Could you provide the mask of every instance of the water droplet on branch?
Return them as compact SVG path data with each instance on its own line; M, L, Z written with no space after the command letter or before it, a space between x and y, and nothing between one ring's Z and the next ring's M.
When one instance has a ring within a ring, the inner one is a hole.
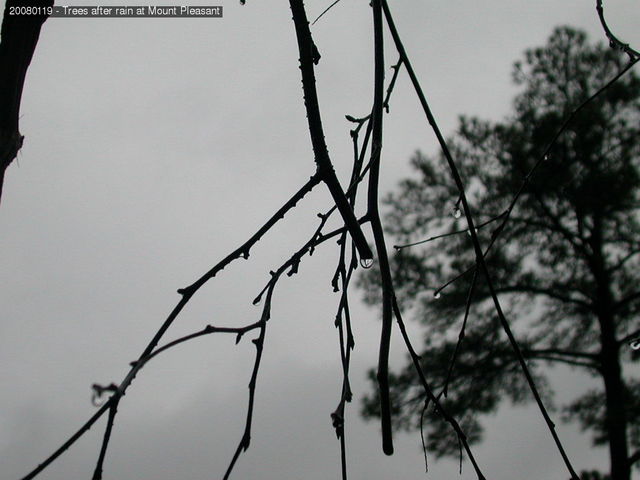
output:
M441 294L440 290L438 290L434 292L434 299L439 299L441 298Z
M363 268L368 269L372 267L374 262L373 258L360 258L360 264Z
M461 217L462 216L462 212L458 206L456 205L453 210L452 213L453 217L457 219Z

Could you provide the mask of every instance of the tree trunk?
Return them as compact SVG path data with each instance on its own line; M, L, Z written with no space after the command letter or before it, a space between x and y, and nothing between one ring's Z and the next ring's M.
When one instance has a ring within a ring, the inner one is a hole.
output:
M627 426L626 389L622 374L622 370L620 362L620 348L616 336L616 320L613 311L613 295L611 289L611 280L603 253L602 230L602 218L597 216L594 219L594 228L590 243L593 251L591 266L596 282L596 309L600 328L601 356L602 375L605 389L605 427L608 437L612 480L630 480L631 476L627 438Z
M14 159L22 145L23 138L20 134L18 123L20 102L26 73L35 49L43 22L47 19L47 14L35 15L11 15L10 8L15 7L39 7L44 8L53 6L53 0L33 0L27 4L14 0L7 0L1 30L0 55L0 198L2 192L2 188L5 170Z
M619 358L619 348L616 343L612 319L600 319L601 328L602 356L602 373L604 382L606 398L606 410L605 427L608 433L612 480L630 480L631 471L630 467L627 440L627 414L625 406L626 396Z

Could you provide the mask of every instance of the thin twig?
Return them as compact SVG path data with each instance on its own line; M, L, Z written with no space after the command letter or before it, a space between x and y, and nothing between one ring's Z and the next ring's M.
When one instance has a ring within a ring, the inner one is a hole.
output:
M239 442L235 452L224 476L224 480L228 479L241 453L249 448L251 437L251 432L256 390L258 372L261 362L265 336L266 334L266 326L271 314L271 304L272 296L276 283L275 279L270 285L271 285L267 293L260 321L260 331L259 336L252 341L256 348L256 353L251 378L249 384L249 397L244 431L241 439Z
M400 250L411 247L426 243L440 239L465 233L469 233L469 229L462 229L438 235L432 236L428 238L412 243L400 245L394 245L394 250ZM476 231L498 220L506 215L506 211L499 215L488 220L476 226Z
M452 375L453 370L461 344L465 336L465 332L473 296L477 281L477 276L478 270L475 268L471 284L469 289L465 306L465 312L463 322L454 351L451 358L447 374L442 391L443 395L447 398L448 388Z
M118 387L119 393L122 397L145 362L143 360L151 354L158 343L197 290L233 261L239 258L248 258L251 248L308 193L321 181L320 176L316 173L271 217L244 243L189 286L178 291L182 296L180 300L147 345L137 361L132 363L132 368ZM21 480L29 480L34 478L54 461L90 429L97 420L110 408L116 397L112 396L100 409L65 442L39 465Z
M208 325L201 330L178 338L158 348L145 358L133 363L141 363L140 368L145 365L154 358L165 351L183 343L199 337L216 333L232 333L236 334L236 345L240 341L243 336L250 331L257 329L261 327L261 322L260 321L241 327L219 327Z
M101 480L102 478L103 466L114 422L119 402L121 397L118 393L115 393L109 409L109 413L99 456L93 476L91 480Z
M465 434L458 423L443 406L438 397L434 395L433 391L429 385L421 365L419 356L414 349L407 332L397 301L394 296L393 301L393 309L398 326L407 349L426 396L429 401L433 402L436 409L451 426L458 437L466 452L479 480L486 480L470 448Z
M505 226L510 219L516 204L528 185L534 173L538 168L548 157L550 150L578 113L587 105L601 95L633 67L640 60L640 56L629 63L623 68L608 82L574 109L565 119L560 127L551 139L536 162L524 178L518 190L512 199L508 207L499 215L496 218L502 217L502 221L492 233L490 242L483 255L485 258L493 247L503 231ZM441 286L437 291L440 291L473 269L472 265Z
M425 467L425 473L428 473L428 463L427 448L424 431L424 418L430 402L428 398L424 403L420 418L420 434L423 452Z
M321 231L330 215L320 215L321 221L319 226L309 240L275 271L271 271L271 278L264 289L260 292L254 301L256 303L261 300L262 295L266 292L266 296L262 318L259 323L261 332L259 338L254 340L257 348L257 353L250 385L250 395L245 430L223 479L227 480L233 469L241 453L249 448L250 441L251 423L252 419L255 394L255 389L262 351L266 323L270 315L272 294L278 281L285 272L289 271L289 274L296 271L302 257L308 253L310 254L316 246L334 237L344 233L348 227L345 226L326 234L322 234ZM362 218L359 223L364 221Z
M336 0L326 8L311 24L311 26L315 25L316 22L322 17L338 3L340 2L340 0Z

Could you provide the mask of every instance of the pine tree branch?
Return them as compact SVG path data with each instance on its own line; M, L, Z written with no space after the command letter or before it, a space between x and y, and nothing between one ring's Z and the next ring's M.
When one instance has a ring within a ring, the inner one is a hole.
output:
M528 293L536 295L543 295L553 299L558 300L564 303L571 303L590 310L594 308L592 304L582 300L564 295L552 289L532 286L532 285L517 284L515 285L509 285L496 288L496 293Z
M626 344L640 338L640 329L637 330L625 336L616 342L620 345Z
M598 370L599 371L601 367L599 360L600 358L598 354L570 351L559 349L555 349L551 348L547 349L534 349L522 348L523 355L527 358L544 360L548 361L564 363L569 365L592 369ZM584 361L579 360L584 358Z
M554 225L543 221L537 218L526 218L511 214L510 217L510 222L517 223L524 225L526 227L531 227L538 230L545 230L554 233L561 233L566 240L573 246L575 250L582 253L586 250L579 243L575 241L575 237L581 239L580 235L575 235L561 225L562 231L559 229L557 224ZM547 210L548 215L549 219L552 215L551 212Z
M532 187L533 194L544 215L552 222L552 230L553 230L561 234L567 242L569 242L578 253L584 256L588 256L589 252L585 246L586 245L581 244L576 241L576 237L581 238L572 232L562 224L561 220L558 215L554 214L545 202L538 190Z
M614 303L613 307L614 311L618 311L621 308L631 303L640 298L640 291L636 291L620 300Z
M584 362L557 357L549 355L532 355L525 354L525 357L534 360L542 360L557 363L563 363L571 366L592 369L601 372L601 367L597 364L588 362Z
M627 262L640 253L640 249L635 249L635 248L631 250L614 265L608 268L607 271L608 273L612 273L618 270L623 267L626 263Z
M576 351L567 350L554 348L540 348L528 349L524 348L523 352L534 355L539 354L550 354L568 357L573 358L581 358L595 361L599 359L599 355L597 353L593 353Z

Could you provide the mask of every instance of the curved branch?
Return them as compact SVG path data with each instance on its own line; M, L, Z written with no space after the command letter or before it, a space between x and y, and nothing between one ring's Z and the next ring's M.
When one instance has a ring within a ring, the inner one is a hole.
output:
M611 47L616 48L624 52L629 56L632 61L640 58L640 52L630 47L630 45L622 42L615 36L608 26L604 16L604 10L602 0L596 0L596 9L602 26L609 41Z

